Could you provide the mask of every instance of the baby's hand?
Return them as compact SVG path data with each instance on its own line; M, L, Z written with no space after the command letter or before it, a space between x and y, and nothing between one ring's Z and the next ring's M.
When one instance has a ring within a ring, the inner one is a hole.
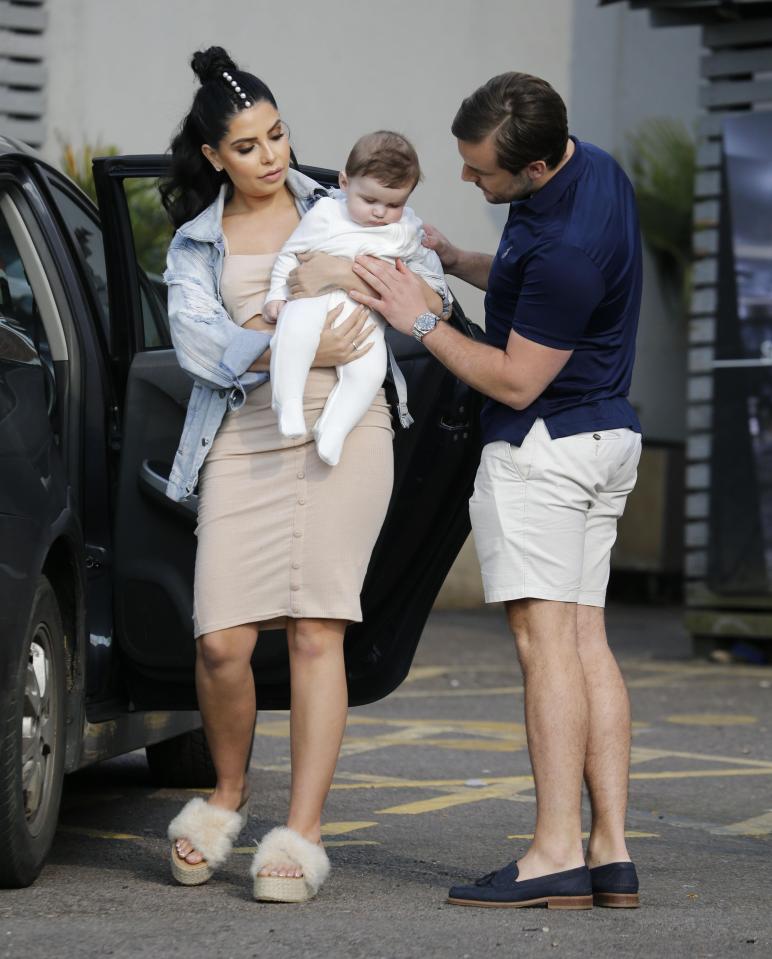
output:
M286 300L274 300L264 304L262 316L264 320L270 323L274 324L277 322L279 314L286 302Z

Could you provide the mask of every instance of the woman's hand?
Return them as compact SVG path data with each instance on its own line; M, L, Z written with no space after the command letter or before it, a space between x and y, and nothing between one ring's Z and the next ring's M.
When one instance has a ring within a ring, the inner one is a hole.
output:
M359 306L337 327L333 328L333 324L343 309L342 304L329 312L320 339L318 348L312 364L313 367L331 367L344 365L365 355L373 346L373 340L367 341L370 334L375 328L375 324L368 322L369 310L365 307Z
M351 259L323 253L302 253L297 256L301 264L289 273L287 284L292 299L318 296L338 289L347 291L353 288L365 294L373 292L353 272Z

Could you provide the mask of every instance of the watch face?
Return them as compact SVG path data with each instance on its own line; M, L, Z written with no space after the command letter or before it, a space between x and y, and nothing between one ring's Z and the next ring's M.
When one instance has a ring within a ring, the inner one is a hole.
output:
M437 318L432 314L421 314L416 320L416 325L421 332L426 333L434 329L437 323Z

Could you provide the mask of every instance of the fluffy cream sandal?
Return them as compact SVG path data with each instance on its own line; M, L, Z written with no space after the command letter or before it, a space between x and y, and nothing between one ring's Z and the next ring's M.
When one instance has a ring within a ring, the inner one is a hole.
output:
M236 812L209 804L203 798L195 798L189 801L168 826L168 837L171 842L171 865L173 877L181 884L191 886L205 883L212 875L215 869L224 864L231 852L235 840L248 820L248 796ZM179 855L176 848L176 841L183 838L188 840L204 858L200 863L191 864Z
M303 902L314 897L329 874L331 864L323 847L307 840L293 830L286 827L277 827L267 833L258 847L252 862L250 873L254 881L253 892L255 900L277 902ZM266 866L278 862L291 863L303 870L303 877L260 876L259 872Z

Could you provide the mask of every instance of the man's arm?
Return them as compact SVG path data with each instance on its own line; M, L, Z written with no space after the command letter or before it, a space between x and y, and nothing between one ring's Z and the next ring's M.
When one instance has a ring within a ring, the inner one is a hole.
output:
M556 349L525 338L513 330L510 334L506 349L502 350L472 340L445 324L439 324L422 339L428 349L459 378L478 391L515 409L522 409L530 405L548 386L568 361L573 351L569 349ZM416 316L423 310L423 301L414 277L401 262L394 268L373 258L361 257L355 261L355 272L377 292L378 298L352 292L352 298L369 306L380 313L394 327L405 333L410 333Z
M423 343L454 375L479 392L516 410L525 409L539 397L567 363L573 351L554 349L524 338L513 330L510 334L505 351L474 341L446 324L438 324L434 330L424 336Z
M452 244L440 231L428 224L424 224L425 239L424 244L427 248L436 252L440 259L444 271L459 278L484 291L487 290L489 275L494 256L487 254L462 250Z

